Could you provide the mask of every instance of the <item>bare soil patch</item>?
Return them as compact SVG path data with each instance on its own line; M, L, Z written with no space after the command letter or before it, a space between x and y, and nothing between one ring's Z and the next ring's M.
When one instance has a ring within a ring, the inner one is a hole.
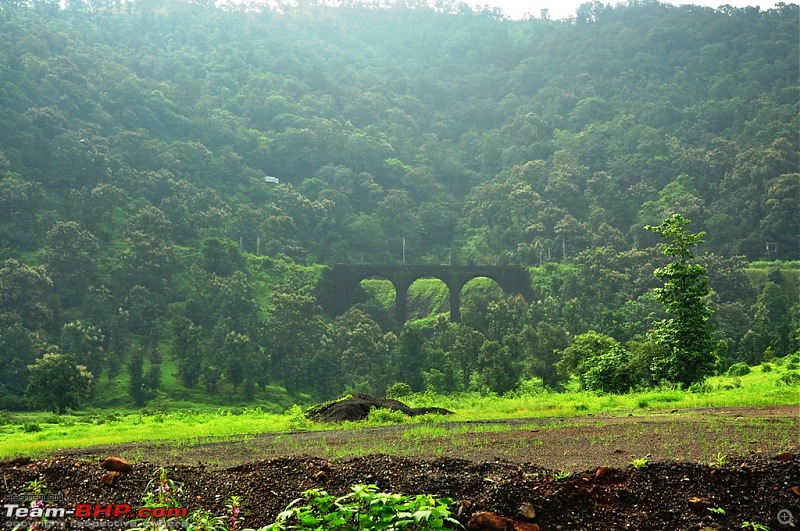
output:
M231 441L211 441L186 447L145 444L85 449L27 463L0 467L3 477L2 494L17 493L32 479L44 479L51 492L63 493L67 505L81 503L137 503L157 466L171 466L174 479L184 483L182 499L188 508L204 507L222 514L227 496L242 496L249 512L246 526L257 527L273 521L278 512L308 488L322 488L333 494L345 494L354 483L374 483L382 490L412 494L425 492L452 498L458 519L465 523L471 514L484 510L523 521L519 511L526 502L536 509L534 521L544 529L642 529L735 529L748 520L781 530L777 515L784 508L800 518L800 458L796 455L800 424L797 408L728 408L641 417L598 416L578 419L533 419L494 423L449 423L442 434L414 439L406 425L378 429L259 435ZM113 486L101 484L100 458L115 453L136 461L131 472L121 474ZM647 468L635 469L629 462L649 454ZM708 508L723 508L724 514L713 514Z

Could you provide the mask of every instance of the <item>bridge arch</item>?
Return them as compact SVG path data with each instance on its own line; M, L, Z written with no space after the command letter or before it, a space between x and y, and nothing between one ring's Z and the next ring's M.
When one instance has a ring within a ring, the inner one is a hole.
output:
M390 281L394 286L396 295L395 306L396 319L399 325L405 323L407 316L407 299L408 289L413 282L421 278L432 277L441 280L449 290L451 321L460 322L460 294L463 287L469 280L479 277L486 277L496 281L506 294L518 293L530 301L531 289L531 278L526 268L519 266L413 265L394 265L338 264L325 272L329 292L323 303L323 307L332 315L340 315L353 305L353 297L357 287L363 279L374 277L381 277Z

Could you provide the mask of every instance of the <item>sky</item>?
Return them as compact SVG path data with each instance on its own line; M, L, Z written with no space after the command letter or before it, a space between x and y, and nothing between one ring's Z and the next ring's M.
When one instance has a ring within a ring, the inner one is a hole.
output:
M500 7L507 16L516 19L523 18L527 12L534 17L539 17L541 9L547 8L551 19L559 19L574 16L578 7L590 0L467 0L466 3L476 5L487 5ZM674 5L691 4L716 8L722 5L728 5L736 7L759 6L763 11L775 6L776 2L769 2L758 0L715 0L709 1L697 0L693 1L667 0L662 3L669 3ZM619 0L600 0L605 4L616 4ZM796 3L790 0L786 0L787 4Z

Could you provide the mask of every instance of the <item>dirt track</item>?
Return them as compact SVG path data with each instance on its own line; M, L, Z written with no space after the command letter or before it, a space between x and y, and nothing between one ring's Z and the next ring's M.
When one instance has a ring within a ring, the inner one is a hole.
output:
M456 457L475 461L501 459L517 463L531 463L547 468L577 472L599 466L624 467L632 460L649 454L651 460L676 460L707 463L719 454L744 456L753 453L773 455L800 444L800 407L740 408L712 408L653 413L647 416L601 415L571 418L522 419L474 422L456 422L433 425L439 434L431 436L416 424L352 430L303 431L277 434L252 434L239 439L220 441L211 440L190 446L174 446L164 442L89 448L67 452L74 457L97 458L115 453L132 460L227 467L247 462L291 455L311 455L327 459L381 453L411 457Z
M529 502L536 510L534 521L544 529L735 529L747 520L781 530L777 515L784 508L800 518L800 458L796 455L800 426L799 408L729 408L639 417L594 417L564 420L545 419L505 422L501 431L486 431L493 423L451 423L441 435L415 438L407 425L370 430L310 432L252 436L240 441L213 442L178 448L161 445L133 445L110 448L93 448L23 465L0 467L4 477L3 494L19 492L31 479L43 478L51 491L63 493L67 504L91 502L136 504L157 466L172 466L174 479L184 482L183 502L190 508L203 507L224 513L224 500L231 495L242 496L249 509L248 528L270 523L279 511L308 488L323 488L334 494L344 494L353 483L374 483L384 490L412 494L425 492L453 498L459 519L465 522L472 513L483 509L517 519L520 506ZM113 486L104 486L97 457L116 453L136 461L133 472L122 474ZM639 470L630 466L631 460L650 454L648 466ZM356 457L334 458L339 455L355 452ZM713 514L708 508L722 509L725 514ZM373 448L383 448L383 454L371 453ZM554 468L572 473L557 475Z

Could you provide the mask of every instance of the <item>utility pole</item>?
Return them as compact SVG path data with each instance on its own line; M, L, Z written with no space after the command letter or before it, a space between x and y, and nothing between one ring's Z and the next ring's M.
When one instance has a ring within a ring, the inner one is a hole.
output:
M777 243L774 243L766 242L766 246L765 251L766 259L767 261L771 260L771 259L773 255L777 255Z
M404 236L402 239L402 261L404 265L406 264L405 251L406 244L406 240Z

